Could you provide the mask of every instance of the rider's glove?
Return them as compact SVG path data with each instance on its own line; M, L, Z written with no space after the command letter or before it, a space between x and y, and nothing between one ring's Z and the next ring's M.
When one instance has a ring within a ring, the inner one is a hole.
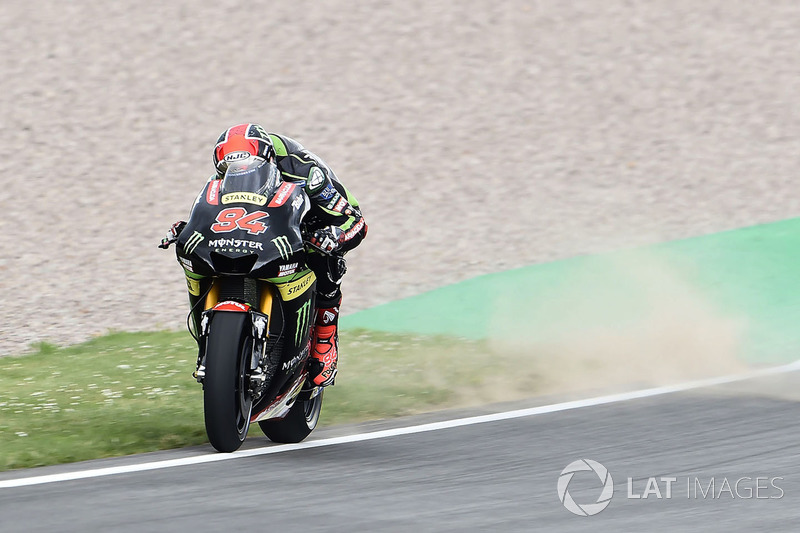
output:
M166 249L172 244L177 241L179 235L186 225L186 221L178 221L172 225L166 235L161 241L158 248Z
M339 246L341 239L344 235L344 231L340 228L336 226L329 226L315 230L306 241L311 247L325 254L332 254Z

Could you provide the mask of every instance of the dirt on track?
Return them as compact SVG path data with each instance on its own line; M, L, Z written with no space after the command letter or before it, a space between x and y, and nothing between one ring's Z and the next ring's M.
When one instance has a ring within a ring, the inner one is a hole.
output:
M800 4L792 0L739 2L682 0L581 2L539 1L388 2L327 0L257 3L232 0L120 1L3 0L0 6L0 172L5 178L0 204L0 353L19 352L37 340L68 344L108 331L183 327L187 296L174 254L155 247L172 221L183 218L211 169L211 147L220 131L236 122L253 121L296 138L326 159L361 201L370 227L368 240L352 254L345 284L345 313L480 274L538 262L771 221L800 214L800 182L794 177L800 164Z

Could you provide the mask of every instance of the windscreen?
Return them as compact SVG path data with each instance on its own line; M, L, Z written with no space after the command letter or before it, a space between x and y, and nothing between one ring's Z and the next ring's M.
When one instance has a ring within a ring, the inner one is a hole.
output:
M257 194L269 198L279 185L279 172L276 165L259 158L252 158L247 161L231 164L226 172L221 189L222 194L247 192Z

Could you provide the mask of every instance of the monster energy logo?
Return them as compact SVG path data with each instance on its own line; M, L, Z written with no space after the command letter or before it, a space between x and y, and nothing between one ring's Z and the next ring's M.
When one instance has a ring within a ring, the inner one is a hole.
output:
M290 250L288 237L284 236L280 236L270 241L276 246L280 254L282 259L288 260L290 255Z
M311 300L309 299L298 309L297 313L298 315L296 333L296 338L295 345L299 345L303 337L303 335L309 324L309 313Z
M269 137L267 132L264 130L262 126L255 124L251 126L254 130L260 134L263 139L267 139Z
M184 251L187 255L193 253L199 244L204 240L204 236L198 231L194 231L194 232L189 238L186 242L184 246Z

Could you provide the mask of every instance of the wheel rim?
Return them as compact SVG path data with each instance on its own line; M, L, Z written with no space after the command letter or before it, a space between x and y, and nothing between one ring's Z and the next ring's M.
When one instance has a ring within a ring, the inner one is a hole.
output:
M311 429L314 429L318 421L321 411L323 391L322 391L312 399L304 401L304 413L307 426Z
M249 387L249 377L248 373L250 357L249 356L252 352L253 343L251 339L241 352L242 356L240 362L237 383L237 404L238 410L236 418L236 422L237 430L241 438L245 436L249 427L253 402Z

